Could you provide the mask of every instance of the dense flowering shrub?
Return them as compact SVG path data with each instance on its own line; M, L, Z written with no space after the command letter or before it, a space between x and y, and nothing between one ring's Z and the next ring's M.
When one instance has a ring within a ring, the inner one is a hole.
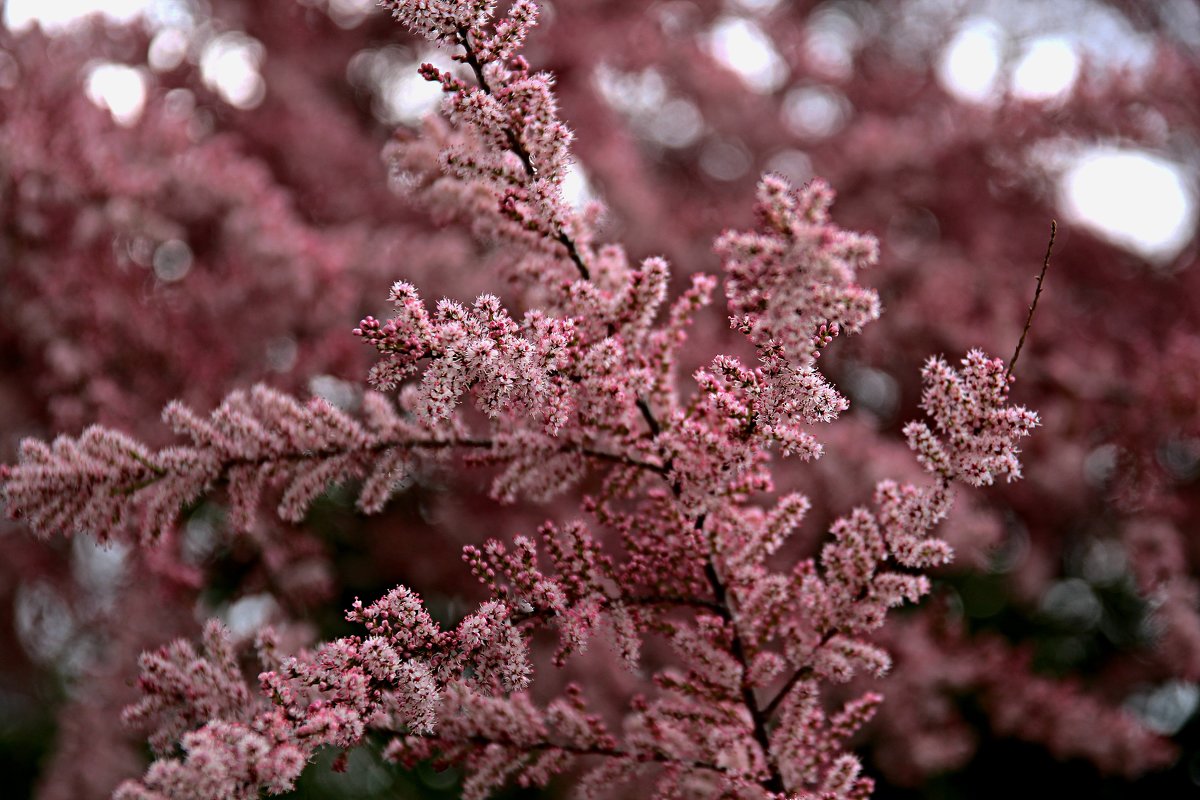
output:
M629 136L653 109L597 99L617 83L664 76L712 126L700 163L765 158L788 139L768 94L738 88L690 34L719 4L560 3L545 41L531 39L543 12L530 0L394 0L383 4L413 35L414 71L441 91L441 111L381 142L327 88L398 55L377 44L399 36L352 4L212 3L209 43L240 27L265 42L267 95L259 112L228 111L180 58L129 129L89 104L77 82L92 55L129 60L162 42L95 24L59 38L3 32L3 54L20 76L0 93L5 365L12 432L30 435L0 473L14 553L4 599L35 628L75 620L48 662L84 641L42 796L245 798L292 791L329 751L342 771L365 749L408 768L456 766L464 798L561 781L583 796L865 799L962 769L989 738L1026 741L1104 774L1133 778L1178 762L1181 748L1132 714L1141 684L1200 676L1196 583L1179 533L1193 517L1197 390L1188 373L1162 369L1198 362L1184 300L1161 304L1137 294L1100 321L1070 258L1049 279L1077 289L1040 321L1019 369L973 346L1013 347L1033 288L1027 275L963 274L963 261L993 261L1044 229L1015 183L983 200L964 255L919 227L925 213L953 221L979 148L1013 182L1025 174L1009 165L1045 132L1016 105L1003 107L1011 137L992 140L995 118L938 131L898 112L871 77L885 48L861 52L860 119L823 158L855 221L898 207L883 243L834 223L832 184L765 171L754 189L702 193L676 153L651 164ZM972 608L971 581L994 580L1004 559L1024 558L1004 595L1077 614L1082 579L1060 576L1054 560L1073 547L1064 519L1082 527L1093 581L1140 605L1129 638L1095 674L1053 675L1014 631ZM1106 122L1136 137L1133 78L1078 86L1060 129L1086 130L1105 103L1123 109ZM607 64L609 88L587 84L587 45L617 34L639 45ZM89 540L120 553L131 579L88 585ZM565 191L579 161L609 181L600 201L574 202ZM783 23L776 34L798 75L830 67L808 62ZM1197 70L1163 52L1160 78L1185 86ZM1101 339L1089 361L1072 362L1079 330ZM1160 292L1185 296L1196 276L1181 269ZM154 761L139 767L133 736L148 736ZM1113 417L1134 398L1162 413ZM910 181L930 168L946 173L945 187ZM764 121L735 146L740 117ZM1030 410L1008 398L1028 377ZM321 620L321 608L342 605L344 621ZM919 85L905 102L938 102ZM770 9L781 24L805 8ZM578 120L578 148L559 102ZM890 396L919 385L900 409ZM1104 442L1086 438L1108 419Z

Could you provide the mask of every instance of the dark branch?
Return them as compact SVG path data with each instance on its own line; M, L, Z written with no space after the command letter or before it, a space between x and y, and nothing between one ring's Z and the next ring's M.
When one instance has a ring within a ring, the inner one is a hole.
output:
M404 450L488 450L496 446L492 439L414 440L395 439L376 442L362 448L340 448L308 449L291 452L273 452L254 457L231 457L221 462L221 474L226 475L235 468L280 463L294 463L335 457L357 452L364 454L381 452L392 448ZM587 458L649 471L666 478L669 468L620 454L597 450L564 442L556 451L561 454L577 454ZM170 474L167 470L135 454L131 454L149 473L129 476L133 483L113 487L109 490L115 494L130 495L161 480Z
M759 707L753 690L748 682L749 659L734 619L726 588L720 578L710 557L705 565L705 575L712 589L718 608L718 613L728 626L731 633L731 653L741 667L741 690L742 700L751 717L754 737L761 749L771 777L762 782L762 786L770 791L783 794L786 790L782 777L773 759L767 727L768 717ZM704 515L697 519L697 529L703 526Z
M705 576L713 593L715 610L728 626L731 633L731 653L740 665L742 677L741 695L743 703L751 717L754 739L761 749L770 776L760 784L769 791L781 794L786 793L786 786L773 758L767 726L769 717L759 707L753 690L748 683L749 667L749 658L737 627L727 590L715 568L714 554L710 554L704 568ZM652 434L656 437L663 429L645 399L639 398L636 404ZM708 514L701 513L694 521L693 525L696 532L703 532ZM673 494L678 497L682 490L677 481L672 487ZM669 473L670 467L669 461L665 468Z
M596 744L583 746L545 741L532 743L494 736L475 735L466 740L472 744L483 747L497 745L521 752L555 750L582 757L589 756L600 756L642 763L659 763L709 771L730 776L733 770L709 762L678 758L665 752L648 750L632 751ZM450 744L454 744L461 740L453 740Z
M657 420L645 399L639 397L636 401L636 406L644 419L653 437L657 437L661 432L661 425Z
M1056 221L1052 220L1050 235L1041 271L1037 278L1037 283L1034 297L1029 307L1026 321L1013 355L1009 362L1005 375L1006 379L1010 377L1019 357L1031 326L1035 310L1043 288L1043 282L1049 266L1057 228Z

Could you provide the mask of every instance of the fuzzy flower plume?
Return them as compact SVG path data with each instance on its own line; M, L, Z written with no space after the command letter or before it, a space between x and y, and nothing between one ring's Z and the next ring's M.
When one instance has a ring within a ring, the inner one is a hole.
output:
M511 548L496 539L487 540L482 549L469 545L464 548L463 558L479 581L487 587L498 600L520 609L531 618L544 618L560 630L561 644L554 660L561 665L570 654L586 652L593 632L603 624L614 646L629 667L636 666L640 644L636 629L639 604L672 606L672 600L654 595L630 598L618 589L622 576L586 525L577 521L561 527L546 522L541 531L544 549L555 572L547 574L539 564L539 550L534 540L522 536L514 537Z
M159 757L140 781L129 781L116 792L121 800L251 798L290 791L304 766L320 747L355 748L372 726L424 737L437 727L445 692L472 692L482 697L493 691L512 692L527 688L530 671L526 643L513 626L516 619L504 603L488 602L448 631L434 622L415 592L401 586L367 607L356 600L346 619L364 626L368 635L343 637L296 656L277 658L270 631L259 635L259 658L267 669L257 676L262 695L255 701L240 671L230 635L218 622L206 626L204 653L197 653L186 641L179 641L141 658L143 699L125 711L128 724L152 728L151 741Z
M363 479L358 505L363 511L379 510L402 480L414 450L435 451L449 444L421 426L402 419L388 399L371 393L364 396L361 422L318 397L306 405L285 394L260 386L232 394L206 419L179 402L164 409L164 420L191 444L152 450L121 433L93 426L77 438L61 436L50 445L29 438L22 443L20 465L3 468L4 491L9 511L43 536L88 532L100 538L153 538L174 523L182 507L212 489L221 479L227 482L235 527L249 527L267 488L279 488L277 513L284 520L299 521L313 501L332 483L351 478Z
M922 372L925 384L921 406L934 422L937 434L924 422L911 422L903 429L909 443L925 470L945 480L958 480L973 486L989 486L1000 476L1013 481L1021 476L1016 440L1028 435L1039 423L1036 413L1022 407L1007 407L1009 378L1003 360L987 357L982 351L972 350L962 361L962 370L956 370L939 357L930 358Z
M761 229L750 232L726 232L715 244L727 274L726 293L734 327L750 336L758 344L779 341L788 357L806 364L840 331L856 333L880 315L878 294L855 283L857 270L874 264L878 258L878 245L873 237L842 230L830 222L829 211L835 196L830 186L817 179L796 191L780 176L767 175L759 182L756 207Z
M751 480L766 448L777 447L782 455L809 460L821 456L822 447L808 427L833 421L850 404L817 368L820 352L842 332L856 333L879 316L879 301L874 291L855 284L857 270L877 260L875 239L841 229L828 219L833 192L818 180L796 191L781 177L767 174L759 184L756 208L761 224L755 231L727 231L714 244L726 273L725 289L732 327L749 338L758 353L759 366L751 368L734 356L720 355L694 375L701 392L692 409L678 419L666 439L671 463L689 504L699 510L714 502L716 487L743 476Z
M442 301L432 319L419 300L414 286L401 282L394 285L390 296L399 313L383 325L372 317L365 318L355 332L383 355L371 374L372 383L381 389L390 389L416 370L421 359L430 359L430 367L424 372L416 411L432 423L449 419L465 393L473 389L479 409L492 419L508 409L522 416L544 418L547 432L554 434L565 424L571 401L562 370L568 365L569 347L576 339L573 323L530 312L519 326L490 294L479 297L470 309L448 300Z
M436 735L429 737L410 736L393 740L384 753L387 758L409 765L437 756L464 764L470 774L462 789L463 800L482 800L515 779L523 786L545 786L552 777L569 769L581 755L618 756L617 740L610 734L600 716L589 713L578 687L568 687L564 696L553 701L544 709L538 707L523 693L504 698L482 694L465 684L455 684L448 688L443 706L444 721Z
M229 631L215 621L210 621L204 630L203 653L197 653L189 641L178 640L156 652L144 653L139 660L141 671L139 687L144 696L139 702L125 710L124 719L128 724L155 728L149 740L152 748L159 754L169 754L184 733L198 727L208 720L217 718L243 722L252 709L251 696L240 672Z
M455 50L454 59L469 68L469 80L427 64L421 67L421 76L440 85L445 94L443 109L448 123L431 121L426 128L427 139L441 140L441 147L429 148L425 142L397 140L387 152L393 174L427 205L444 216L469 221L477 236L513 246L514 269L526 276L590 278L598 256L591 245L595 210L584 216L577 215L563 198L561 185L570 164L569 147L573 135L559 117L550 74L532 72L519 52L538 17L538 7L530 0L516 0L501 19L495 17L495 2L411 2L392 0L384 3L412 32Z

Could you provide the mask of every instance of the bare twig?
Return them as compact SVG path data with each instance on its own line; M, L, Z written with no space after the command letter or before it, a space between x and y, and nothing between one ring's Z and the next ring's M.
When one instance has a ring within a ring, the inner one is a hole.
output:
M1020 354L1031 326L1035 310L1043 288L1043 282L1049 266L1057 228L1056 221L1052 220L1050 235L1041 271L1037 278L1036 290L1032 301L1029 307L1026 321L1013 355L1009 362L1005 375L1006 379L1010 377Z

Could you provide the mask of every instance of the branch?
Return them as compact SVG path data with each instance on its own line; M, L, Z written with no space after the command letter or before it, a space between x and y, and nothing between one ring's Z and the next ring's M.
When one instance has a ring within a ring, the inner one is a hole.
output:
M381 509L408 468L407 453L454 450L493 450L502 444L491 438L442 438L401 418L381 395L368 395L364 402L366 425L322 402L304 406L285 394L258 386L249 392L234 392L205 419L179 403L169 405L164 415L177 432L191 439L191 445L153 451L119 432L93 426L77 438L61 436L50 445L30 439L22 443L20 464L0 468L0 478L10 515L22 517L42 537L91 530L102 536L136 517L142 537L152 538L175 521L180 508L196 501L218 483L228 485L234 514L249 520L265 485L283 476L287 483L279 508L280 517L294 522L302 519L309 506L330 484L350 478L365 478L358 506L367 514ZM563 442L545 455L570 454L667 476L668 467L579 443ZM501 459L512 457L501 449L495 457Z
M1034 297L1029 307L1026 321L1013 355L1010 360L1004 378L1009 378L1016 364L1031 326L1035 310L1042 291L1044 278L1049 266L1057 228L1056 221L1052 220L1050 235L1041 271L1037 278L1036 288Z
M806 665L796 670L788 679L778 692L763 708L762 712L765 717L770 718L790 692L800 682L811 678L815 674L811 665ZM813 654L831 640L836 632L830 629L821 639L813 650Z
M675 765L740 777L737 773L727 768L708 762L689 759L682 759L661 751L630 751L615 747L607 747L599 745L583 745L558 744L548 741L530 743L501 738L476 735L466 740L467 743L479 746L497 745L525 752L535 751L558 750L580 756L600 756L643 763L649 762ZM463 740L454 740L451 744L459 744Z
M759 707L753 690L747 683L749 672L749 660L735 620L726 589L715 568L711 554L705 565L705 575L713 591L718 608L718 613L729 627L731 634L731 652L741 668L741 690L742 700L751 717L754 737L761 749L771 777L761 784L770 791L782 794L786 792L782 776L773 758L767 726L768 717ZM705 517L701 515L697 520L696 530L702 529Z
M465 27L459 26L457 33L457 43L464 49L463 61L470 66L480 89L486 94L492 95L493 91L486 78L483 65L479 60L470 38L470 31ZM537 168L533 163L531 155L520 139L519 134L509 126L505 126L504 131L510 150L518 157L528 178L532 179L537 176ZM584 262L576 242L564 231L556 227L551 238L561 243L583 280L590 280L590 271Z
M759 707L753 689L746 683L749 672L749 661L734 616L726 588L715 568L714 554L710 552L705 564L705 576L713 592L715 603L715 610L728 626L731 632L731 653L740 665L742 684L741 688L742 700L752 720L754 738L761 750L771 776L760 784L770 791L782 794L787 792L782 776L774 762L767 728L768 716ZM636 404L653 436L657 437L662 432L662 427L645 399L639 398ZM703 513L694 520L694 529L702 533L708 516ZM681 494L680 484L676 482L670 487L677 499Z
M638 606L655 608L666 607L695 608L721 613L721 606L716 602L699 598L676 597L661 595L637 595L615 598L604 598L601 605L606 608L616 603L626 606ZM530 611L513 613L508 619L515 625L531 622L545 622L556 616L558 612L551 608L536 608Z

